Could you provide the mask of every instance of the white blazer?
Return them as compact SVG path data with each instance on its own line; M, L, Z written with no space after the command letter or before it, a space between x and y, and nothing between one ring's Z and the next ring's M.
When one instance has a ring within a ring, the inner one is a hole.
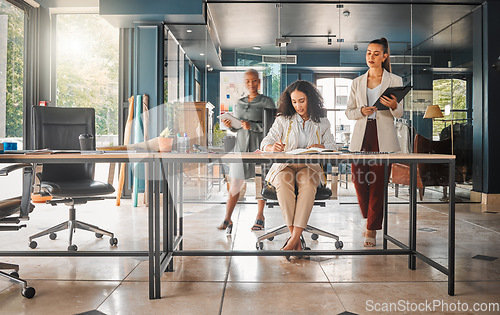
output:
M285 151L290 151L295 149L298 147L299 137L299 126L300 122L298 120L299 115L297 113L290 117L280 116L277 117L268 133L262 141L260 146L262 151L264 151L267 145L272 145L276 143L281 139L281 141L285 146ZM308 136L307 147L308 147L314 144L323 144L328 149L336 149L335 140L331 132L331 126L329 121L326 117L320 118L320 123L312 122L312 133ZM276 175L290 163L274 163L270 169L265 179L267 181L272 181ZM322 170L319 164L310 164L309 166L317 171L322 172Z
M352 85L345 113L348 119L352 120L356 120L349 147L349 151L360 151L361 149L365 133L367 121L367 117L361 113L361 108L367 104L367 84L368 72L354 79ZM401 101L394 110L390 109L376 112L376 121L379 150L383 152L396 152L401 150L397 138L394 122L394 117L398 118L402 117L404 111L402 101ZM389 72L384 69L381 83L380 96L388 87L403 86L402 78Z

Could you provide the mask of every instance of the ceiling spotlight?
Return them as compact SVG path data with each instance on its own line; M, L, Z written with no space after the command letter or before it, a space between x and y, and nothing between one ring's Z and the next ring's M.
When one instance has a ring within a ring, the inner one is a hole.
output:
M286 47L291 41L291 39L289 38L276 38L275 42L275 46L278 47Z
M344 12L343 10L343 14L345 17L349 17L350 15L350 11L349 10L345 10Z
M358 46L356 42L354 45L354 51L358 51L359 47L358 49Z
M209 68L212 66L209 64L207 64L206 67Z
M192 30L191 29L187 29L186 32L188 33L192 33Z
M206 55L203 53L198 54L201 56L202 56Z
M261 47L257 45L256 45L252 47L254 50L261 50Z

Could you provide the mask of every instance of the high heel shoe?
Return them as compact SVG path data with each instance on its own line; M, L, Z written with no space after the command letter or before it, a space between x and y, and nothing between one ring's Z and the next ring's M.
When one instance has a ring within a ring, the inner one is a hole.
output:
M256 219L254 224L252 228L251 227L251 231L259 231L264 229L264 220L262 220Z
M229 223L229 221L225 220L224 220L222 224L217 228L220 230L226 230L226 234L231 234L232 232L233 226L233 222Z
M368 233L366 232L363 234L365 238L364 241L364 247L375 247L376 245L376 230L375 232L375 237L367 237Z
M281 248L280 250L283 250L284 246L285 248L286 246L287 245L289 240L290 240L291 236L287 238L284 244Z

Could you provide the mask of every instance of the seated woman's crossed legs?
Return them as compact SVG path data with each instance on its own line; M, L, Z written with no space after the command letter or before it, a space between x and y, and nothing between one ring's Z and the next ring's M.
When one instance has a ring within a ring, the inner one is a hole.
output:
M279 204L286 224L290 230L291 236L284 245L283 250L302 250L300 239L301 234L306 227L313 207L317 188L320 182L320 173L317 169L305 164L290 164L276 175L271 183L275 187ZM298 195L295 195L295 186L297 186Z

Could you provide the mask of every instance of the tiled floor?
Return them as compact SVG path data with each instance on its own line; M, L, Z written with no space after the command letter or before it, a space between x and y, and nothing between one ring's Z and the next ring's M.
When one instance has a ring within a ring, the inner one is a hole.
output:
M0 278L0 314L75 314L87 312L113 314L334 314L346 312L361 314L403 312L428 313L433 303L447 304L449 313L477 314L487 313L473 310L474 306L500 306L500 259L489 261L471 258L476 255L500 257L500 206L484 206L480 204L457 204L456 253L456 296L448 297L446 276L418 260L416 270L409 270L407 256L354 256L314 257L290 262L281 257L176 257L173 271L162 276L162 300L148 300L148 261L144 258L0 257L0 261L20 263L20 274L38 291L33 299L25 299L20 294L20 287ZM185 205L185 249L237 249L254 250L257 233L249 231L257 209L249 192L246 202L237 206L234 216L235 227L231 236L216 229L223 216L225 206L220 203L190 203ZM132 208L130 200L124 200L121 207L116 207L113 199L77 206L77 218L83 221L91 222L116 233L119 240L118 247L110 250L147 250L147 209L143 207ZM326 208L315 207L309 224L337 233L344 242L344 249L362 249L363 222L357 205L348 202L355 200L351 191L340 188L343 198L329 201ZM426 204L418 206L418 250L446 265L447 251L447 206L440 204ZM0 233L1 250L28 250L28 236L66 219L68 210L62 205L56 207L37 205L26 228L20 231ZM389 210L389 228L392 234L406 243L408 239L408 213L406 204L391 204ZM109 250L108 238L96 239L92 233L78 231L74 236L80 250ZM49 240L47 236L38 240L38 250L65 250L67 246L67 232L60 232L56 240ZM279 208L265 209L267 228L282 224L282 218ZM313 249L334 249L334 243L323 237L314 242L306 235L307 244ZM264 249L279 249L287 236L279 236L273 241L264 241ZM210 200L223 201L225 196L221 193L214 193ZM444 313L447 309L436 306L435 313ZM432 192L426 192L427 198L432 197ZM392 197L392 201L405 201ZM380 234L376 240L381 243Z

